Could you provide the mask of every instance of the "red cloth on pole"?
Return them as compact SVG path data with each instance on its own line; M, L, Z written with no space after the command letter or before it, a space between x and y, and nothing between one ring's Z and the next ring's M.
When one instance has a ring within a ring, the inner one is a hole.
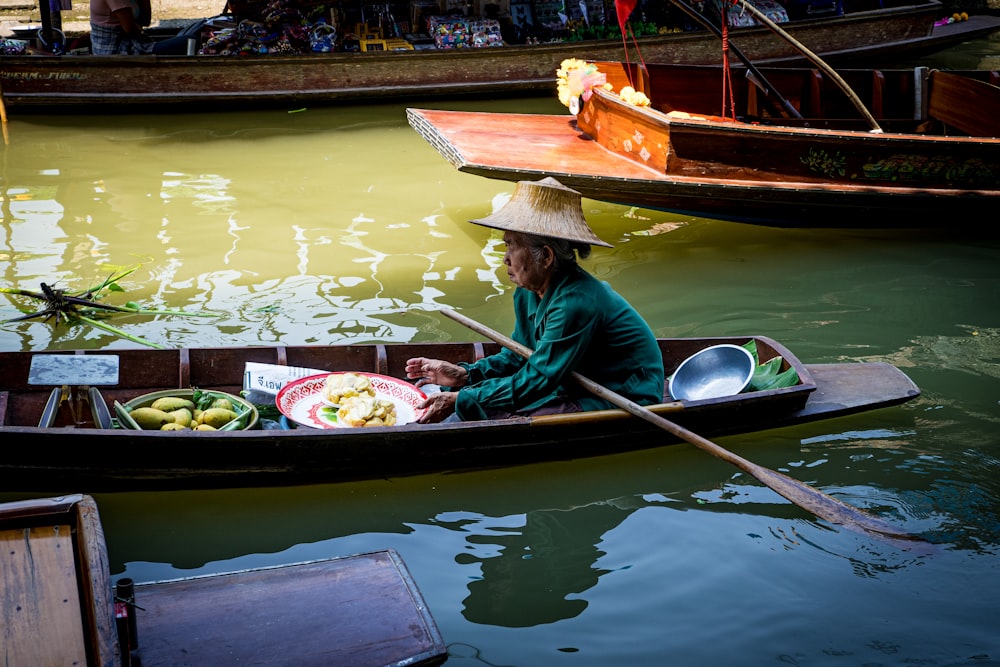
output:
M637 4L637 0L615 0L616 11L619 25L623 35L625 34L625 25L629 17Z

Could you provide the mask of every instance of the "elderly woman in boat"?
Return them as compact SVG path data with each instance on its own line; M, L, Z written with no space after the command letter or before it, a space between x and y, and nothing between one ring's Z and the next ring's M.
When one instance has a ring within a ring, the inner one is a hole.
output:
M432 394L421 406L420 422L476 420L606 409L614 406L573 383L572 372L577 372L643 406L662 402L665 375L662 357L652 330L628 302L604 282L593 277L578 264L577 259L587 259L593 245L612 247L594 234L582 214L581 195L550 177L537 182L519 181L511 200L494 214L471 222L503 231L508 278L516 287L513 298L516 320L512 339L534 351L528 360L507 349L476 362L458 364L421 357L409 359L406 366L407 378L442 386L443 392Z

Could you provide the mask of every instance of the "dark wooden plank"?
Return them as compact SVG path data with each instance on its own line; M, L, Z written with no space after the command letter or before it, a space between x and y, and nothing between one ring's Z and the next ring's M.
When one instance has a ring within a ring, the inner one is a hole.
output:
M919 395L920 389L910 378L890 364L882 362L853 364L809 364L808 368L817 384L817 389L811 394L805 408L789 416L791 422L810 421L813 415L824 414L831 416L843 416L869 410L897 405Z
M399 556L392 549L348 557L172 581L136 585L138 647L143 667L162 665L186 665L212 667L249 664L359 667L393 665L430 665L443 663L447 651L421 596Z
M972 80L957 74L941 71L932 71L930 80L929 115L969 135L994 137L1000 134L1000 87L980 81Z

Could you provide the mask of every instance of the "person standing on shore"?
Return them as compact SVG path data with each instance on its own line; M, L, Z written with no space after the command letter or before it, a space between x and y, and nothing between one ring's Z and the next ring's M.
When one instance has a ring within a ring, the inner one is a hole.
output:
M150 25L152 12L149 0L90 0L91 48L92 55L187 54L187 35L180 35L163 41L155 41L144 33L143 28Z

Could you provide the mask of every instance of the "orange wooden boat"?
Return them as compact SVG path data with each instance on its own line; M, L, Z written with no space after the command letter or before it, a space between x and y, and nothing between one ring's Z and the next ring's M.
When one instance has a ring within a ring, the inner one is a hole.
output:
M925 68L890 70L845 70L830 77L818 68L731 70L731 104L723 104L724 71L719 68L612 62L595 62L615 92L595 89L576 115L494 114L408 108L409 123L460 171L508 181L554 177L589 198L642 207L773 226L804 227L951 227L957 219L988 226L1000 203L1000 72L944 72ZM630 104L616 94L628 85L648 96L649 106Z

